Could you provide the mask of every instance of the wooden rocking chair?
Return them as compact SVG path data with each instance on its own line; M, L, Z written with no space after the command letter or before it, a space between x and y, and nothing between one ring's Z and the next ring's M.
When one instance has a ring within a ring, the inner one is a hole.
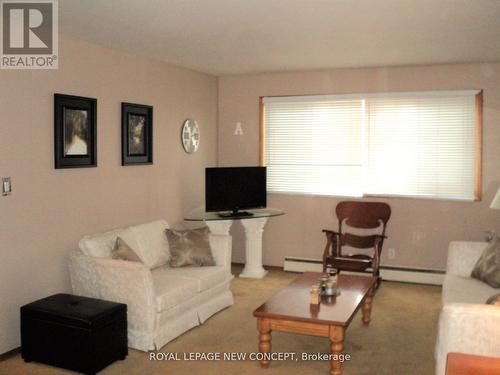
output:
M386 227L391 215L391 210L388 204L381 202L345 201L338 204L336 208L336 214L338 221L338 231L324 229L323 231L326 235L327 243L323 255L323 272L326 272L327 268L335 268L340 271L344 270L348 271L365 272L370 269L374 277L377 277L377 288L380 282L380 275L379 268L382 249L385 236ZM343 246L349 246L354 248L363 249L374 248L373 255L361 254L345 255L342 250ZM349 233L345 231L344 226L346 225L353 228L363 229L365 231L370 229L374 230L377 229L379 233L363 235Z

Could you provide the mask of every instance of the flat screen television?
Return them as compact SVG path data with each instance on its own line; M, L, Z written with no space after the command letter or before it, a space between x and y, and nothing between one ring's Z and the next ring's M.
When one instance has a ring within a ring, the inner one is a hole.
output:
M228 213L221 213L220 216L243 216L252 214L240 210L256 208L265 208L267 203L266 180L266 167L222 167L218 168L206 168L205 175L205 193L206 211L210 212L231 211Z

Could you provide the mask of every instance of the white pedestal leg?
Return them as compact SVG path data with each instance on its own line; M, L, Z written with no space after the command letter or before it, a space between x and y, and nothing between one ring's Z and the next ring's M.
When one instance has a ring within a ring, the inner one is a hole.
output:
M233 222L232 220L217 220L213 221L205 221L206 224L209 228L211 233L215 234L216 235L229 235L229 231L231 226Z
M233 221L231 220L217 220L215 221L205 221L206 225L208 226L211 233L217 235L226 235L230 237L230 246L229 251L231 254L229 258L229 262L231 263L232 253L232 239L229 233L231 225L232 225ZM232 280L235 276L231 274L231 278ZM231 264L229 266L231 269Z
M267 216L262 218L240 220L245 230L246 242L246 263L243 271L240 275L240 277L253 278L261 278L265 276L267 272L263 267L262 262L262 241L263 229L268 219Z

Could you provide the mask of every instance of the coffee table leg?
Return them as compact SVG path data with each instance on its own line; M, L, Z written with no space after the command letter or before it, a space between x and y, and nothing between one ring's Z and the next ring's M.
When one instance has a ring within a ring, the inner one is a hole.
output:
M362 306L362 320L363 324L367 325L370 323L371 319L371 313L373 297L373 288L369 293L364 302Z
M336 359L335 358L331 360L331 368L330 375L342 375L342 363L338 359L339 355L343 353L344 332L344 328L340 326L330 326L330 330L331 350L332 354L335 355Z
M259 332L259 353L271 353L271 332L270 325L268 320L263 318L257 318L257 328ZM261 368L268 368L271 360L265 359L260 361Z

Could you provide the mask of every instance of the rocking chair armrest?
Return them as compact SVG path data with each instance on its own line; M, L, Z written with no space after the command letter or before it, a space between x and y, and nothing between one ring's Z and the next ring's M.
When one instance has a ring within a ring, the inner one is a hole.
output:
M332 230L322 229L324 230L321 231L325 233L327 242L323 253L323 261L325 261L326 257L337 253L338 239L339 233Z
M323 229L322 232L325 233L336 235L337 235L337 236L341 234L336 231L327 229Z

